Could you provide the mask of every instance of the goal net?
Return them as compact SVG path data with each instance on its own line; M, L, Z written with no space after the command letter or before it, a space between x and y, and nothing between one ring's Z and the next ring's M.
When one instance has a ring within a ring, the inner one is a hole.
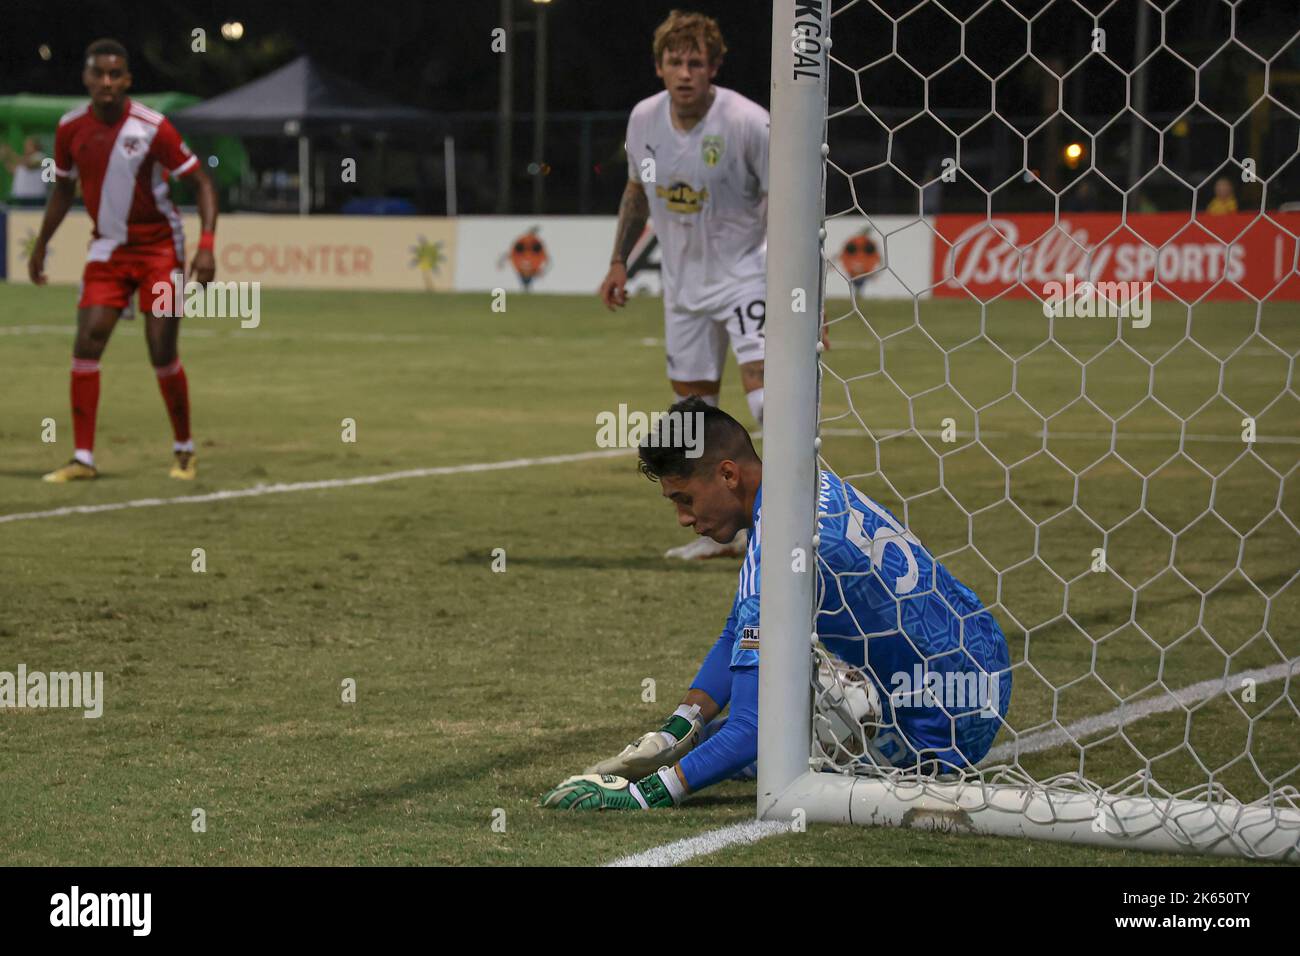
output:
M1137 848L1300 860L1300 403L1294 380L1300 325L1300 13L1284 4L1175 3L1162 0L774 0L772 94L760 695L759 816L963 830ZM915 641L916 668L891 673L873 664L872 648L892 635L859 629L860 667L845 667L825 643L826 590L846 587L817 554L820 522L853 514L850 501L817 496L826 469L893 516L897 529L863 547L870 569L901 603L917 596L881 569L890 546L945 568L978 596L1006 639L1009 665L957 687ZM975 716L996 723L996 737L956 768L921 761L898 708L924 705L950 722L958 752L973 738L957 726Z

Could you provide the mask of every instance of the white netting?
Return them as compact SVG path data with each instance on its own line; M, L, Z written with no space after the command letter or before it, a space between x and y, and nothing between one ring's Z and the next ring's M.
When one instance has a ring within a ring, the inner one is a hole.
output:
M1300 783L1300 529L1300 404L1293 378L1300 343L1299 214L1287 210L1300 196L1300 13L1296 5L1086 0L895 3L849 0L832 4L825 243L830 351L822 354L820 462L887 509L992 610L1009 643L1013 698L992 750L966 781L988 793L1013 783L1052 814L1093 816L1111 834L1163 830L1182 846L1206 848L1228 839L1252 856L1254 835L1279 808L1290 827ZM950 783L878 764L864 739L826 745L851 684L815 679L814 766L889 777L919 793ZM1090 296L1089 279L1150 282L1149 314L1077 315L1112 303ZM1048 317L1043 305L1067 279L1083 289ZM1270 812L1243 830L1234 811L1250 805ZM1155 811L1124 812L1129 797L1154 799ZM999 808L1028 812L999 797Z

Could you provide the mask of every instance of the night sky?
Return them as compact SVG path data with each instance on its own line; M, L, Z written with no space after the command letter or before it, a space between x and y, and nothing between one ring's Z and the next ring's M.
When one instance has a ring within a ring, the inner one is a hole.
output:
M281 2L199 2L137 3L121 0L5 0L5 59L0 79L4 91L79 93L80 56L87 42L104 35L121 39L132 53L137 88L175 89L207 97L237 86L306 51L339 72L404 102L440 111L495 110L499 57L490 50L490 31L500 24L498 0L353 3ZM555 0L548 7L551 74L549 91L552 110L624 110L656 88L649 42L654 28L673 7L696 9L718 17L733 54L720 81L766 103L770 13L764 2L703 2L692 4L630 0ZM517 108L531 108L533 37L520 31L516 46ZM221 22L239 19L247 31L239 44L229 44L218 36ZM190 31L197 26L208 30L209 48L206 55L190 53ZM532 22L534 4L516 0L516 24ZM52 47L53 59L44 63L36 51L42 42ZM358 9L377 12L359 20Z
M501 57L490 50L491 30L500 24L499 0L351 3L170 0L165 4L124 0L6 0L0 92L80 93L79 64L86 43L101 36L116 36L131 50L137 91L179 90L205 97L222 93L308 52L330 69L402 102L445 113L491 112L496 108ZM966 64L936 73L959 50L956 22L985 5L983 0L942 0L902 18L896 38L899 53L930 80L930 108L959 134L989 111L991 92L1010 129L1029 135L1043 119L1044 95L1055 96L1056 78L1088 54L1093 21L1082 9L1103 11L1109 54L1123 71L1132 70L1136 2L1008 0L982 13L965 32L968 59L992 76L1007 71L993 87ZM717 81L767 106L771 9L767 0L554 0L549 6L549 111L612 111L595 125L585 202L595 211L614 204L624 175L617 161L626 113L636 101L662 88L653 71L650 46L653 29L674 6L703 11L719 18L730 52ZM1171 123L1191 107L1190 134L1174 145L1191 156L1226 155L1228 125L1238 122L1238 153L1246 138L1252 79L1263 65L1238 48L1215 54L1232 29L1232 7L1214 0L1177 3L1161 0L1168 51L1147 65L1148 115L1158 127ZM896 35L886 14L899 17L917 4L882 0L860 3L834 22L835 54L861 70L855 87L852 71L833 70L832 106L850 106L858 91L875 117L841 123L832 143L869 162L895 128L920 108L924 83L895 57L867 67L888 54ZM1075 119L1029 149L1055 148L1059 138L1096 134L1125 102L1124 73L1094 61L1066 77L1060 101ZM1275 72L1300 70L1300 43L1283 44L1300 30L1300 5L1292 0L1251 0L1236 10L1236 35L1265 56L1277 56ZM577 126L553 116L553 183L548 183L548 212L578 211ZM928 118L896 135L896 164L917 179L928 176L937 156L950 154L945 132ZM1006 155L1020 162L1014 134L986 127L969 134L971 160L992 168ZM533 101L533 35L515 30L515 112L527 115ZM1266 146L1279 166L1295 150L1294 118L1274 106ZM480 167L491 162L492 120L462 117L456 130L468 150L481 149ZM1196 75L1172 53L1201 67L1202 101L1230 119L1224 125L1193 105ZM1300 85L1275 83L1275 101L1300 115ZM521 115L515 138L519 167L528 163L529 126ZM238 44L221 39L220 24L228 19L242 21L246 33ZM208 30L208 52L192 54L190 35L196 26ZM516 26L532 23L534 4L515 0ZM1110 156L1118 170L1128 137L1117 132ZM895 203L896 184L882 182L876 192L881 203ZM1015 62L1025 49L1028 31L1039 62ZM490 182L463 212L490 201ZM1038 15L1029 30L1011 9ZM527 177L520 175L517 200L526 200ZM1153 38L1162 30L1159 15L1152 15ZM37 53L42 43L51 48L48 62ZM1044 170L1066 181L1067 170Z
M253 78L307 51L339 72L407 102L437 110L493 110L499 58L489 50L490 31L500 23L498 0L389 0L359 7L376 13L359 18L357 5L349 3L168 0L166 4L125 0L6 0L4 58L0 81L3 91L79 93L78 66L86 42L101 36L119 37L133 53L137 85L142 89L176 89L208 97ZM549 5L552 109L621 110L656 88L649 48L652 30L674 6L699 10L717 17L732 52L718 80L766 104L771 9L765 0L700 0L694 4L661 0L555 0ZM1170 44L1195 60L1221 43L1227 33L1230 7L1216 0L1175 5L1166 21ZM1056 2L1034 22L1034 46L1045 59L1078 57L1086 50L1091 24L1076 3ZM956 30L933 5L903 20L899 51L924 70L954 54ZM836 36L852 37L854 49L843 54L864 63L889 49L889 23L873 6L898 15L916 4L884 0L876 5L864 3L836 21ZM1263 48L1293 34L1300 19L1300 4L1279 0L1244 4L1237 14L1237 33ZM1001 68L1025 30L1004 8L984 12L968 33L968 51L991 69ZM1111 53L1124 67L1130 66L1135 0L1120 0L1102 19L1111 32ZM532 36L522 32L517 38L517 99L526 103L531 96ZM234 45L219 38L219 25L226 20L241 20L247 33ZM984 5L982 0L945 0L944 6L960 18ZM210 40L207 54L190 53L190 30L205 27ZM516 0L516 23L531 21L534 4ZM1028 12L1044 7L1039 0L1013 0L1008 6ZM49 44L53 58L44 62L37 53L40 43ZM1104 9L1103 0L1087 0L1084 7ZM1300 50L1292 50L1289 62L1300 60Z

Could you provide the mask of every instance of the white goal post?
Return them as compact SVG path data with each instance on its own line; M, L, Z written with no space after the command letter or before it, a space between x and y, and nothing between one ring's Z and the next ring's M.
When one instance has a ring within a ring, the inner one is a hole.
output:
M1210 516L1247 466L1276 499L1260 522L1237 532L1238 550L1204 583L1175 562L1144 579L1105 566L1058 575L1065 596L1062 613L1042 624L1025 620L1004 586L1025 565L1043 563L1048 521L1018 501L1011 465L985 452L996 402L963 395L962 369L998 316L1023 307L997 295L965 299L969 335L931 327L932 286L898 279L907 292L899 306L858 297L850 280L842 316L827 306L827 280L841 270L827 241L827 182L855 144L836 140L830 118L872 106L872 62L853 55L859 36L835 33L841 13L867 7L894 31L912 11L881 0L773 0L761 589L762 652L759 676L758 817L1030 837L1116 848L1217 854L1300 862L1300 688L1300 653L1297 649L1300 535L1283 502L1286 482L1300 479L1294 430L1275 439L1282 455L1216 438L1234 456L1221 469L1200 468L1191 443L1206 418L1198 406L1170 414L1174 460L1187 480L1208 474ZM817 744L815 689L818 480L824 466L858 487L900 489L886 504L941 562L989 568L983 588L968 581L1000 623L1012 650L1013 700L989 755L968 773L941 778L863 761L836 762ZM1205 354L1217 387L1211 397L1239 415L1222 371L1252 348L1261 363L1281 354L1277 402L1260 408L1295 409L1294 352L1269 340L1269 294L1250 296L1240 310L1253 334L1221 354L1197 338L1203 301L1174 298L1167 314L1187 326L1178 342ZM1028 433L1065 482L1061 515L1079 517L1077 541L1112 548L1129 520L1097 520L1079 492L1090 473L1055 453L1053 430L1067 440L1079 430L1065 418L1045 414ZM885 450L912 439L960 529L953 547L932 545L915 515L929 499L906 488L905 460ZM936 355L936 394L957 396L969 411L969 433L950 450L926 433L940 424L924 416L927 392L902 385L910 362ZM1003 562L980 555L980 524L1000 506L1015 507L1033 543L1028 557ZM1202 525L1171 525L1157 505L1166 463L1131 469L1138 518L1178 547ZM989 505L968 503L957 458L963 449L990 459L1006 478L1001 498ZM1187 607L1191 624L1167 639L1154 635L1136 609L1158 584L1178 585L1162 614ZM1261 621L1240 641L1214 616L1230 578L1244 583L1233 593L1262 607ZM853 213L869 222L881 247L880 273L903 274L902 227L874 222L870 198L855 195ZM1072 408L1097 412L1099 439L1117 462L1131 421L1088 398L1086 377ZM1279 225L1278 255L1294 280L1299 246L1286 223L1264 211L1280 204L1264 169L1258 220ZM1123 140L1127 165L1138 164L1137 136L1084 128L1083 164L1099 170L1104 150ZM1242 556L1269 534L1290 548L1289 565L1260 575ZM1158 375L1162 355L1144 353L1121 318L1098 354L1133 353ZM1121 609L1114 622L1086 620L1088 588L1097 580L1110 587ZM1068 331L1039 312L1022 309L1023 321L1043 330L1045 349L1069 353ZM1009 356L1013 398L1033 407L1038 395L1020 395L1038 350ZM900 421L883 405L854 407L855 389L880 385L899 394ZM1156 6L1144 14L1138 35L1152 53L1165 46L1164 14ZM991 0L948 15L961 37L979 9L1020 16L1013 3ZM831 102L832 72L854 72L860 100L854 104ZM848 361L876 355L860 376L834 368L839 329L848 335ZM900 129L893 126L881 162L863 168L867 174L891 170ZM1093 691L1113 704L1080 716L1068 704ZM1040 181L1051 212L1061 219L1065 184ZM1119 189L1121 218L1136 211L1136 176ZM1040 176L1031 166L1031 128L1025 126L1021 164L1025 184ZM1130 103L1143 80L1132 64L1120 71ZM1154 124L1157 146L1179 134L1172 118ZM1199 683L1183 679L1185 657L1212 675ZM1207 180L1190 183L1192 215L1202 206ZM919 188L910 217L930 230ZM1246 705L1233 696L1245 682L1263 689ZM1241 168L1241 137L1219 165ZM944 157L934 156L922 183L939 181ZM929 67L915 71L930 114ZM831 352L821 352L819 325L831 323ZM1075 5L1096 23L1106 4ZM895 348L903 334L921 336L916 349ZM1272 105L1274 120L1295 115L1279 100ZM1149 383L1147 399L1176 407ZM899 328L881 326L879 316L900 316ZM899 57L897 34L882 47ZM839 466L831 444L854 462ZM1032 14L1024 18L1026 35L1035 36ZM967 177L958 147L955 174Z

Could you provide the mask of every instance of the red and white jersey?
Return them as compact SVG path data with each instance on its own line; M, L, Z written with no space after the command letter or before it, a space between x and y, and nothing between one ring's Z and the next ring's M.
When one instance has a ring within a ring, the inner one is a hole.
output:
M116 247L172 242L180 258L184 259L182 221L169 196L168 177L184 176L198 169L198 161L172 124L160 113L128 98L118 122L110 125L98 119L88 103L62 116L55 137L55 173L62 178L80 178L84 203L95 225L87 261L107 261Z

